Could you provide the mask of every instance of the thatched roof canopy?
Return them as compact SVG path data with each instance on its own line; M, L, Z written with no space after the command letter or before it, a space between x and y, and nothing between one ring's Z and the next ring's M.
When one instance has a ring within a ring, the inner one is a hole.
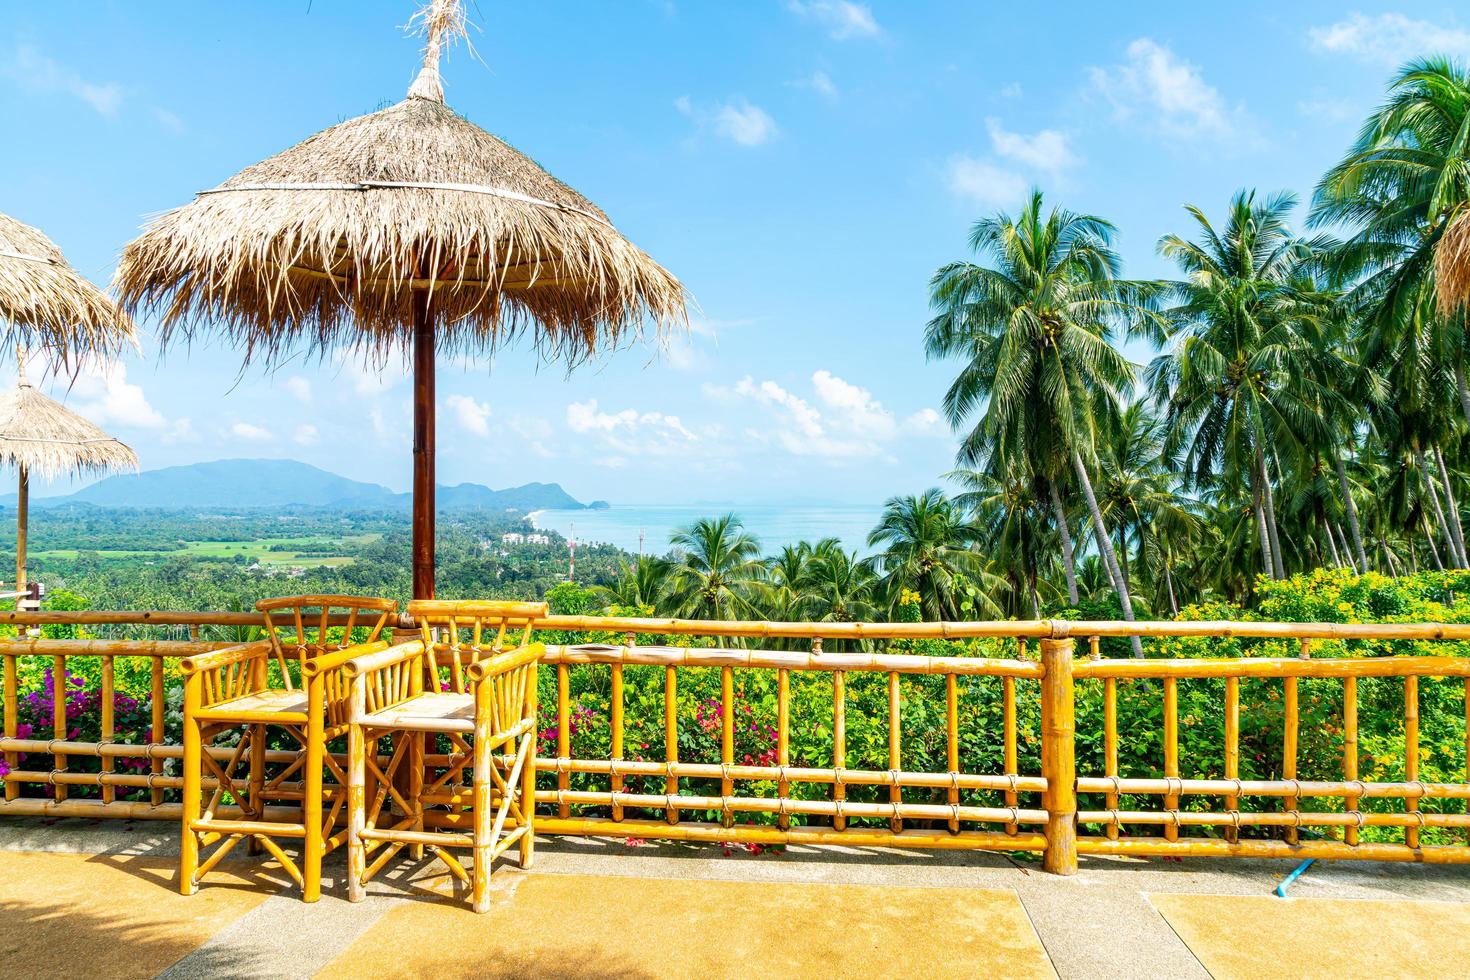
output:
M22 467L48 479L60 476L116 470L134 471L138 469L138 460L133 450L33 387L22 377L16 388L0 396L0 464Z
M90 355L110 356L136 341L133 323L100 289L69 266L58 248L39 230L0 213L0 321L4 321L5 332L0 335L0 350L13 351L18 347L47 349L63 366Z
M404 102L339 124L251 167L151 222L124 250L115 283L125 305L161 314L160 341L189 336L202 321L219 327L250 355L270 356L300 343L319 351L336 346L406 347L412 328L414 303L432 293L437 346L443 351L482 352L533 323L538 346L575 361L638 333L645 321L671 325L685 319L686 292L675 278L622 236L598 207L506 143L456 114L444 104L437 66L440 43L459 17L456 3L437 0L427 12L430 40L424 68Z
M1435 274L1437 297L1441 312L1448 316L1470 307L1470 210L1463 210L1459 216L1450 222L1435 250Z

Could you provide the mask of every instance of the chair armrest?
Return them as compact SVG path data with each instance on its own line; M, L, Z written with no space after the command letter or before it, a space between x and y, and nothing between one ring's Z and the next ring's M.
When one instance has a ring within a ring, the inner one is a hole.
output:
M180 661L180 673L186 677L200 672L214 669L257 657L267 656L272 648L269 640L259 640L213 651L208 653L187 657Z
M546 654L545 643L534 643L478 661L466 667L465 676L473 683L479 683L527 664L539 662Z
M363 658L388 649L390 643L384 639L372 642L350 646L335 652L322 655L307 661L302 669L305 676L309 678L344 665L356 659Z
M376 652L348 660L342 665L343 673L350 678L355 679L417 657L424 653L425 646L422 640L412 640L382 649Z

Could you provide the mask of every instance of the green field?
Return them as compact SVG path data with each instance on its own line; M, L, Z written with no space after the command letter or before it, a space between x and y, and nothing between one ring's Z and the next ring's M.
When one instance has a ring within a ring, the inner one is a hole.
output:
M331 539L315 537L283 537L228 541L187 541L177 548L166 550L98 550L94 553L103 558L162 558L181 556L197 558L230 559L240 555L250 562L308 567L338 567L350 564L356 559L349 553L380 539L380 534L360 534ZM32 552L33 557L44 559L74 560L79 552L73 549ZM329 550L337 553L329 555L315 553ZM276 546L287 550L272 550Z

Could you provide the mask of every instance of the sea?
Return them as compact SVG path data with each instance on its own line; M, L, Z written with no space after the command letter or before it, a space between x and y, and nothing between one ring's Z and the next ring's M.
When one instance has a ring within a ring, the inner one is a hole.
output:
M710 504L706 505L614 505L605 510L539 510L527 516L538 529L551 530L578 541L610 544L635 554L640 551L640 533L644 555L662 555L668 551L671 532L705 518L716 518L732 512L741 518L745 530L758 538L762 553L769 556L789 544L836 536L847 550L868 556L867 536L882 514L882 505L811 505L807 506Z

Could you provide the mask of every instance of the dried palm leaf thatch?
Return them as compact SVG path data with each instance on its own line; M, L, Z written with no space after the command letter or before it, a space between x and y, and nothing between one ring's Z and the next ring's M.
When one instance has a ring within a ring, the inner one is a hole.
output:
M419 14L429 38L423 68L404 102L336 125L200 194L191 203L157 217L124 250L115 283L125 306L160 314L160 343L191 336L202 322L221 328L247 355L266 359L300 345L318 351L345 346L408 347L415 304L431 303L438 349L480 354L534 324L537 345L550 355L576 361L636 336L650 319L661 328L686 320L686 293L679 281L621 235L597 206L504 142L444 106L438 71L440 45L462 29L462 16L454 0L437 0Z
M92 356L107 358L137 342L132 321L100 289L68 265L59 249L41 231L0 213L0 321L4 321L5 331L0 334L0 350L13 351L18 347L47 349L63 367Z
M137 471L139 462L132 449L33 387L22 377L16 388L0 396L0 464L11 465L50 479L65 475L74 476L111 470Z
M1437 298L1441 312L1448 317L1470 306L1470 209L1462 209L1458 217L1451 220L1435 250L1435 273Z

